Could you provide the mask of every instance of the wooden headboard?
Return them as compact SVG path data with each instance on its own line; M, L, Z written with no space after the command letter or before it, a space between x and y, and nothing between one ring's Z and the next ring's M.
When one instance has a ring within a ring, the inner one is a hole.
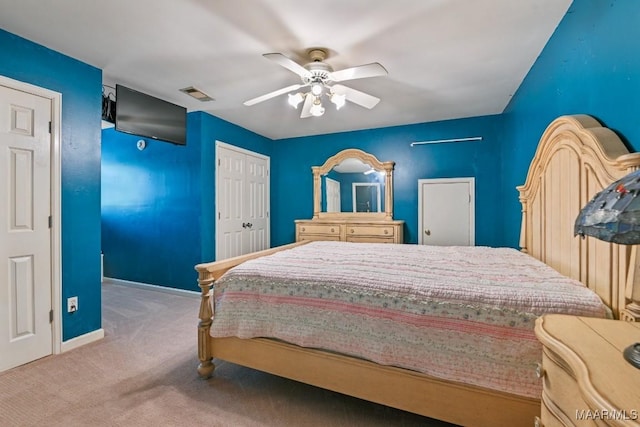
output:
M590 237L583 239L573 234L575 220L581 208L599 191L640 166L640 153L630 153L616 134L590 116L584 115L560 116L548 126L540 141L528 172L525 184L517 187L522 205L522 220L520 244L522 250L549 265L565 275L579 280L597 293L612 310L616 317L640 321L640 311L634 315L640 285L636 286L637 255L636 247L609 243Z

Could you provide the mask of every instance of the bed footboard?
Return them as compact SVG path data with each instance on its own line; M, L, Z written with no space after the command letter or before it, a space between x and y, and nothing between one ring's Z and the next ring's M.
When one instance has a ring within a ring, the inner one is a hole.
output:
M200 362L197 369L200 376L205 379L211 376L215 368L213 362L212 339L211 341L210 330L214 313L212 300L214 283L218 279L228 270L246 261L268 255L308 243L308 240L294 243L235 257L218 261L196 265L195 268L198 273L198 285L201 290L201 302L199 311L198 338L198 355Z

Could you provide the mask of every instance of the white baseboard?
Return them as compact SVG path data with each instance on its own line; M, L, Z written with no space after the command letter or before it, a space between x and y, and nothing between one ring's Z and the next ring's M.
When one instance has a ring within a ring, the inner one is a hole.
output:
M199 292L155 285L131 281L121 279L111 278L105 277L103 283L108 283L110 282L114 284L138 288L142 289L155 291L167 293L181 296L194 297L201 298L201 293Z
M104 338L104 331L102 328L83 335L62 342L60 350L61 350L61 353L72 350L79 347Z

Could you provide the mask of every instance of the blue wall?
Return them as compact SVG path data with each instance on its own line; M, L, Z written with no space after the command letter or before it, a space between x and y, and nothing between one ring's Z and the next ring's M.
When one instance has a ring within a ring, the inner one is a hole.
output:
M274 141L273 146L271 191L272 195L272 246L289 243L295 240L294 220L313 217L312 180L311 166L321 166L327 158L346 148L359 148L372 154L382 161L392 160L396 162L394 173L394 218L405 221L405 242L417 244L418 208L418 179L460 177L476 177L476 245L503 245L499 188L501 183L500 164L502 121L500 115L368 130ZM482 136L482 142L472 142L426 145L410 147L411 141L418 141L467 137Z
M178 146L166 142L147 139L147 148L142 151L137 150L136 143L141 137L118 132L114 128L102 130L102 245L105 275L114 278L190 290L198 290L194 265L200 262L214 260L215 249L215 141L220 140L261 154L270 155L270 140L206 113L194 112L187 115L187 146Z
M102 74L100 70L9 33L0 29L0 74L10 78L53 90L62 94L61 191L62 207L62 307L53 307L63 312L63 341L101 328L100 241L100 135ZM72 315L66 314L66 297L78 296L80 310Z
M104 276L189 289L194 287L196 282L193 267L200 259L199 221L200 217L200 144L194 143L189 132L186 147L146 138L147 146L142 152L137 149L136 143L141 137L118 132L111 128L102 131L102 250L104 254Z
M502 170L504 179L503 195L506 214L504 225L506 244L516 246L518 241L521 216L515 187L525 182L528 165L535 152L538 141L547 125L557 116L572 114L590 114L606 126L616 131L632 150L640 150L640 128L637 123L640 113L640 0L575 0L517 92L503 115L505 122L505 128Z

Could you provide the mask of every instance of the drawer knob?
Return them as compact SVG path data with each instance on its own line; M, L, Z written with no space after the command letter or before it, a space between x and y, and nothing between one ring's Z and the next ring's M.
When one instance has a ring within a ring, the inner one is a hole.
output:
M354 233L354 229L353 228L349 231L352 233Z
M388 230L385 229L384 232L384 234L388 234Z
M545 375L545 371L541 363L537 363L536 366L536 374L537 378L543 378Z
M541 420L537 415L534 419L534 427L543 427L543 425Z
M334 228L331 228L331 232L333 233L334 232Z
M301 230L302 231L304 232L305 231L305 227L302 227Z

